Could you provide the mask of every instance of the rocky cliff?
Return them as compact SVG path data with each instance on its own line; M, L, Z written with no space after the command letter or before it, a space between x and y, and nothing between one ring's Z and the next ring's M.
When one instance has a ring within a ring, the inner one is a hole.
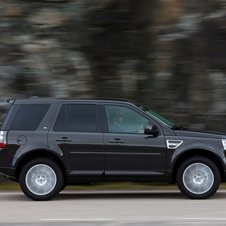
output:
M226 79L225 75L226 71L225 61L226 57L226 13L226 0L138 0L6 0L0 0L0 93L1 115L2 120L8 107L5 103L6 98L21 98L33 96L48 97L103 97L126 98L138 100L183 125L198 128L213 129L226 132L225 120L226 108Z

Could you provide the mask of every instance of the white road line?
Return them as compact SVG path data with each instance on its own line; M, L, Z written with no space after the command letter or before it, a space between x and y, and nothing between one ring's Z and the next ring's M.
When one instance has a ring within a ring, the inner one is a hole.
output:
M97 222L102 221L114 221L113 219L105 218L107 219L102 218L98 219L99 218L93 219L73 219L67 218L69 219L40 219L40 221L69 221L84 222L88 222L99 221Z
M225 222L226 218L179 218L179 220L224 220Z

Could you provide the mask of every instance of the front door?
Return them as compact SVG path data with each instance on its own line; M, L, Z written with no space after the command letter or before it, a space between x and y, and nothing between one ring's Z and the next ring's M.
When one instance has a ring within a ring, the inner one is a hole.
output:
M130 180L130 177L137 177L137 179L145 177L149 178L151 181L151 177L157 177L162 178L165 176L166 158L166 147L163 133L161 127L153 120L151 120L146 116L129 106L127 107L119 105L110 105L106 104L102 106L102 111L104 116L105 130L104 136L105 152L105 174L108 179L115 177L121 178ZM144 134L144 128L147 123L156 125L160 133L156 136Z

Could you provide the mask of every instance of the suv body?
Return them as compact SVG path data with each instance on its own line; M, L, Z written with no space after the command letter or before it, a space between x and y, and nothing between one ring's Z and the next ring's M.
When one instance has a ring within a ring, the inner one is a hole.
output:
M34 200L47 200L52 198L56 195L68 184L77 184L95 182L131 181L136 182L162 182L177 183L180 190L189 198L208 198L216 192L220 183L225 181L226 171L225 148L226 134L191 131L177 126L156 113L131 101L90 99L84 100L29 98L31 99L9 100L12 105L1 127L0 146L0 173L19 183L25 195Z

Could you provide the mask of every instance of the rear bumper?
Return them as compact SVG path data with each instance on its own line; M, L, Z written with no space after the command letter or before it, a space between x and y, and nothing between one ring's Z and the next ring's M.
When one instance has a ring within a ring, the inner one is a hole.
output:
M7 177L14 178L15 180L15 175L16 169L12 167L4 167L0 166L0 174Z
M9 154L8 149L6 148L0 148L0 167L10 167L12 166L13 156Z

